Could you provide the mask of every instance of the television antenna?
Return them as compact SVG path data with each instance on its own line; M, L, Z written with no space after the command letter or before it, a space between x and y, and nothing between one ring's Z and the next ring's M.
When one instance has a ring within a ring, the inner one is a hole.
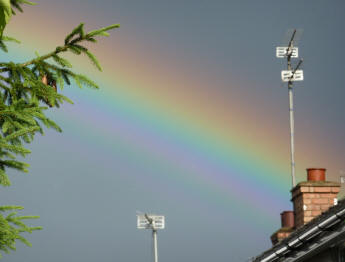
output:
M152 229L153 245L154 258L154 262L158 262L158 258L157 239L157 230L160 229L164 229L165 227L165 217L161 215L148 214L144 213L146 214L138 214L137 217L137 228L140 229Z
M295 174L295 162L294 133L294 114L293 91L293 82L298 81L303 81L304 77L303 72L304 71L299 69L302 63L303 63L303 59L300 59L297 65L293 69L291 58L298 58L299 54L298 47L293 46L297 40L297 35L301 34L295 29L292 33L289 41L287 46L277 47L276 50L276 58L287 58L287 70L282 70L281 75L282 81L288 83L289 104L290 122L290 149L291 167L292 187L295 187L296 183Z

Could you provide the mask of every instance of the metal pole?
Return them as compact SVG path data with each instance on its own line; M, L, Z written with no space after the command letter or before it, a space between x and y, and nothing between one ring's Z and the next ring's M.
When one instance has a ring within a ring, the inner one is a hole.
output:
M153 229L152 233L153 235L153 244L154 258L154 262L158 262L158 257L157 242L157 230Z
M292 81L291 79L288 83L289 101L290 122L290 139L291 161L291 169L292 183L292 187L295 187L296 183L295 178L295 162L294 155L295 151L294 146L294 115L293 96L293 88ZM288 70L292 70L291 63L291 56L288 56Z

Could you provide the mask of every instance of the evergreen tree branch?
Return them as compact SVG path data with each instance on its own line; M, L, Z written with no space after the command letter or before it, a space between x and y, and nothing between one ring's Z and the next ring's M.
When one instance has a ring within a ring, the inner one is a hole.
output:
M9 253L11 250L14 251L16 250L16 245L17 239L26 245L31 246L30 242L21 235L25 232L27 233L31 233L36 230L41 230L43 227L31 227L24 224L23 220L32 219L36 219L40 217L36 216L17 216L17 211L23 209L23 207L17 206L0 206L0 250L4 251L5 253ZM6 215L7 211L12 211L12 212ZM0 252L0 259L2 256Z
M7 169L27 172L28 164L16 160L18 155L25 156L31 152L22 145L32 142L37 131L43 135L43 126L54 129L61 132L61 128L53 121L47 117L45 113L48 107L58 107L64 102L74 103L56 91L58 86L61 90L65 84L70 85L72 79L80 87L86 86L94 88L98 88L97 84L82 74L76 74L71 70L72 64L66 59L60 56L65 52L69 52L79 55L83 54L87 56L97 69L101 71L101 67L96 57L83 45L88 42L97 43L96 36L109 36L109 31L120 26L113 25L84 33L84 24L80 24L66 37L63 45L58 47L53 51L43 55L36 53L36 57L24 63L0 62L0 185L7 186L11 184L7 173ZM16 242L20 241L27 245L31 245L21 234L25 232L29 233L42 228L26 226L24 220L38 218L37 216L18 216L17 211L23 208L18 206L0 206L0 251L6 253L16 249ZM0 27L0 49L7 52L6 42L10 41L19 43L19 41L11 37L3 36L2 32L11 14L15 14L15 10L23 11L22 7L24 4L35 5L31 2L26 0L10 0L9 16Z
M96 30L90 32L84 35L83 28L83 22L73 30L72 33L67 36L65 40L65 44L63 46L59 46L53 51L49 53L35 58L23 63L16 65L19 67L26 67L35 64L37 64L50 58L56 57L60 53L65 52L69 50L80 51L80 53L84 53L89 56L92 61L101 72L100 67L97 61L92 54L88 50L88 49L84 47L79 45L81 43L87 41L93 41L95 36L109 36L109 33L107 31L117 28L119 28L120 24L116 24ZM5 67L0 69L0 72L5 72L10 71L11 68ZM77 34L79 36L73 39ZM0 47L1 49L1 44Z

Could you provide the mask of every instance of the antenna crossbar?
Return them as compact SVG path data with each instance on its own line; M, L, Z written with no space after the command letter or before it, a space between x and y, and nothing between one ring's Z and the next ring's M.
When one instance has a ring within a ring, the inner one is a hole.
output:
M293 74L295 74L295 73L299 68L303 62L303 58L302 60L301 58L299 62L293 71L292 75Z
M288 48L292 47L294 38L296 34L296 31L298 30L294 29L292 36L289 42Z

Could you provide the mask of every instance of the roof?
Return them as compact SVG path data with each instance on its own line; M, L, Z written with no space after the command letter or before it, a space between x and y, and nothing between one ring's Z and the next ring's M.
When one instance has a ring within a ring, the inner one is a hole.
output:
M325 248L338 241L345 242L345 199L341 199L337 204L292 233L287 237L267 251L252 259L253 262L287 261L292 262L302 261Z

